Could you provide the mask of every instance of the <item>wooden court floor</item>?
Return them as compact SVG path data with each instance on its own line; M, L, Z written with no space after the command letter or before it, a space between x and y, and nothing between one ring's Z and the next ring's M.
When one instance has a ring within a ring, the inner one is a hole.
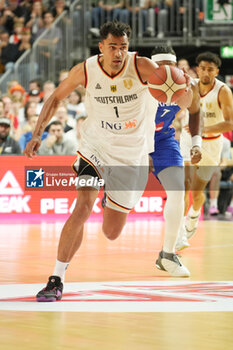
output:
M177 312L170 312L168 300L166 312L129 312L122 310L115 312L106 312L107 303L103 302L103 311L71 312L65 309L50 311L7 310L0 309L0 350L28 349L59 350L65 349L138 350L156 349L163 350L181 349L186 350L229 350L233 348L233 312L224 310L186 311L186 302L173 303ZM71 282L130 282L156 283L158 284L192 282L233 281L233 222L215 221L200 221L197 233L190 242L192 246L181 253L183 263L189 268L191 275L189 279L171 278L164 272L157 270L154 263L162 245L164 221L151 220L149 221L129 221L120 237L114 242L106 240L101 231L101 222L87 222L82 246L69 267L66 274L67 286ZM9 291L12 286L16 289L22 284L32 284L45 283L53 270L60 230L63 226L63 222L51 223L42 222L37 224L0 224L0 290L5 284ZM232 308L233 293L230 289L224 305ZM36 301L32 300L26 305L33 306ZM58 307L65 304L58 301Z

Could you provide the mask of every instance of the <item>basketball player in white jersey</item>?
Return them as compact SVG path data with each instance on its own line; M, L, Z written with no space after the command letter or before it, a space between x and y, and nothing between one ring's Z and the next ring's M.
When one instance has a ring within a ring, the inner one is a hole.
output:
M88 117L85 122L79 149L79 157L75 165L79 178L79 184L91 178L104 178L108 202L104 210L102 230L108 239L113 240L119 236L125 224L129 212L137 202L144 190L147 181L148 171L148 147L146 137L146 128L152 127L146 114L146 97L148 93L147 80L158 66L146 57L139 57L134 53L128 52L130 32L130 27L126 24L114 21L106 23L100 29L101 41L98 46L101 54L90 58L72 68L67 78L63 80L44 105L31 141L26 145L25 154L29 157L33 157L40 146L40 138L44 129L55 112L59 102L71 93L78 85L86 86L86 96L85 100ZM53 275L49 277L48 285L37 294L37 301L55 301L61 299L66 268L81 244L83 235L83 226L90 215L99 190L98 184L93 186L87 185L78 188L77 202L72 214L65 224L61 234L58 250L58 255Z
M191 184L193 203L189 210L186 220L184 217L184 224L182 228L177 242L176 249L180 250L187 247L187 238L191 238L196 231L200 214L201 208L205 200L204 190L206 186L211 178L216 166L220 165L220 160L222 148L222 133L228 131L233 130L233 99L231 90L227 85L216 78L219 72L221 61L219 56L208 51L197 56L196 61L198 66L197 68L200 97L201 110L203 114L204 125L202 139L202 159L198 165L198 167L194 167ZM189 161L188 157L189 137L184 127L181 136L181 152L185 160ZM186 211L187 209L187 201L186 203Z

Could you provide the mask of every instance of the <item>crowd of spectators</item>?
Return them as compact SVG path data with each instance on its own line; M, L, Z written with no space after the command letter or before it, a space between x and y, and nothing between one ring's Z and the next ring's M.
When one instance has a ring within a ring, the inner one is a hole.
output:
M14 64L25 51L31 48L34 42L46 29L51 28L55 18L61 14L64 11L69 9L64 0L55 0L51 1L37 0L26 0L22 1L18 0L0 0L0 75L9 69L13 70ZM39 44L44 48L40 51L44 59L48 59L50 54L48 48L54 45L55 49L59 51L59 43L61 46L61 34L60 29L55 27L44 36L43 41ZM44 67L39 67L40 60L38 60L33 68L35 72L42 72Z
M69 11L69 6L73 1L57 0L0 0L0 75L7 70L13 68L16 61L26 50L31 48L34 42L46 29L51 28L56 17L60 15L64 11ZM40 112L44 103L54 90L56 86L54 82L48 80L42 83L39 77L31 80L28 87L21 86L19 81L14 80L8 81L8 88L6 94L0 94L0 155L22 154L27 143L31 138ZM86 117L86 113L85 106L83 102L83 92L81 88L75 90L59 107L56 114L42 136L42 145L40 149L40 154L76 154L77 149L80 136L80 127L81 123ZM61 37L60 29L55 27L45 35L40 42L41 48L40 52L44 58L35 63L38 67L38 71L42 71L44 67L39 67L50 55L49 49L51 42L59 49L59 40ZM59 72L58 83L67 76L68 71L64 70ZM67 146L69 138L69 147ZM69 136L65 135L69 132Z
M56 0L0 0L0 73L13 68L16 61L25 51L31 48L34 42L46 29L51 28L56 17L69 10L69 6L74 1ZM31 138L38 116L45 101L55 89L55 84L51 81L45 81L43 85L39 78L31 80L28 87L21 86L19 81L11 80L8 84L7 93L1 96L0 109L1 124L0 145L1 155L22 154L27 143ZM39 152L46 154L75 154L80 136L80 126L86 117L85 106L83 102L83 93L82 89L76 89L58 108L56 114L42 136L42 145ZM89 26L88 30L95 26L99 28L102 23L107 20L117 19L131 23L133 13L143 12L144 18L147 22L147 13L151 8L156 9L159 1L142 1L133 3L132 1L88 1L87 12L90 18L87 22ZM50 56L49 50L51 41L59 52L59 43L61 36L60 28L53 27L53 31L49 31L39 42L41 59L34 63L41 73L44 69L43 64ZM67 76L68 71L64 70L59 73L58 83ZM146 31L148 23L144 22L143 31ZM8 146L8 142L13 143L18 147ZM67 146L67 137L69 137L70 147ZM161 10L162 2L171 4L167 1L161 1ZM77 13L80 8L76 7Z
M53 92L56 87L55 83L51 81L46 81L42 84L41 80L35 79L30 81L28 91L15 80L9 81L7 93L0 98L0 155L14 155L22 154L25 148L27 143L31 138L39 115L44 103ZM50 155L71 155L76 153L81 135L80 128L83 121L87 118L85 106L83 99L83 89L80 87L71 93L58 107L56 113L52 118L49 124L42 135L42 144L39 150L39 154ZM62 71L59 75L60 81L66 77L67 71Z
M172 31L176 28L175 36L182 34L183 18L187 10L183 5L183 0L125 0L121 1L111 0L91 0L86 2L85 26L88 32L93 35L99 37L99 27L107 20L112 20L116 19L131 25L134 19L136 24L138 37L148 36L162 38L168 34L173 35ZM17 60L26 50L31 48L36 39L47 29L52 27L54 20L66 10L69 14L69 9L74 0L0 0L0 74L8 69L12 69L13 65ZM61 52L60 48L62 35L60 28L56 27L46 35L40 43L42 59L38 61L43 65L44 59L49 59L50 53L49 49L51 44L55 46L57 57ZM80 6L75 6L73 27L77 28L76 35L78 35L81 23ZM195 5L193 9L193 16L197 16L199 21L203 19L202 1L194 1ZM38 67L33 68L41 73L45 67ZM173 29L170 22L171 12L174 19Z
M173 35L181 35L183 30L184 22L184 18L187 13L187 9L184 6L184 1L180 0L125 0L121 1L111 0L96 1L92 1L93 7L91 14L91 19L92 27L90 30L94 36L98 36L101 23L107 20L112 20L116 19L131 25L134 17L137 25L137 33L138 37L155 37L162 38L168 34ZM195 23L203 21L204 16L203 9L203 1L193 1L192 4L191 15L193 23L193 31L194 29ZM173 19L173 24L170 20L171 16Z

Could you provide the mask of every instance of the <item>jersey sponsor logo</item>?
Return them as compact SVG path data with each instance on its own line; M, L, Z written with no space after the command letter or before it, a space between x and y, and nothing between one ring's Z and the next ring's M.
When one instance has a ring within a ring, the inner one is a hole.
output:
M95 89L102 89L99 83L97 83L95 87Z
M91 161L95 163L95 165L100 166L101 166L101 161L95 156L97 155L92 154L90 157L91 160L93 160Z
M160 122L162 123L156 124L156 131L155 129L156 132L161 131L164 125L164 122Z
M116 85L112 85L111 84L110 89L112 92L116 92L117 90L117 86Z
M39 170L27 170L26 173L26 187L30 188L33 187L37 188L40 187L44 187L44 172L41 167Z
M42 311L89 312L210 312L233 311L233 281L187 281L183 282L167 281L119 281L115 282L92 282L66 283L65 286L62 300L54 303L37 303L35 297L36 293L45 286L42 284L18 284L0 285L0 310Z
M124 87L128 89L131 89L133 85L133 81L130 79L127 79L123 80Z
M125 129L128 129L135 128L137 124L137 120L133 119L135 120L130 121L126 121L125 124Z
M207 109L212 109L213 105L212 107L212 102L206 102L206 104L205 104Z
M102 120L101 123L101 128L108 130L121 130L122 128L122 123L118 122L113 122L115 123L109 122L107 122Z
M114 96L103 96L99 97L95 96L94 98L96 101L97 102L103 104L122 104L136 100L138 98L137 94L132 94L132 95Z
M216 118L216 116L215 112L205 112L204 115L205 118Z
M117 131L124 129L131 129L136 127L137 125L137 120L135 119L131 120L130 120L123 122L113 122L101 121L101 128L108 130L119 130Z

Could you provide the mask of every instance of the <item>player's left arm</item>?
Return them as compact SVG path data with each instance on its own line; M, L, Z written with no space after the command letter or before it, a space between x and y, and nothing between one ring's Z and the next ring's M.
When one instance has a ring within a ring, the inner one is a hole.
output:
M211 126L207 126L203 128L203 133L221 133L233 130L233 96L230 88L226 85L224 85L221 89L219 93L219 103L224 117L224 121Z
M158 67L159 66L150 59L146 57L141 57L137 56L136 59L136 63L139 75L140 75L141 79L144 83L146 83L151 75Z
M201 156L202 137L201 137L203 121L202 120L202 116L200 110L200 96L197 84L193 85L192 86L193 98L190 107L188 108L189 114L189 128L192 138L192 147L190 151L191 159L191 163L194 164L198 163L201 159L202 154Z

